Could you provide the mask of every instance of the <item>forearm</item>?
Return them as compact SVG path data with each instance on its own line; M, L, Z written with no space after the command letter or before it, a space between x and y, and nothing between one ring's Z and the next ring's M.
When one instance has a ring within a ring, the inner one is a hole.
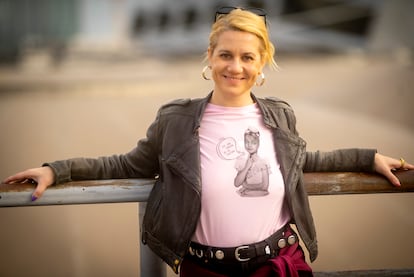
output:
M46 163L42 166L47 166L51 167L55 175L55 184L78 180L106 179L117 178L124 178L128 177L127 171L123 169L120 165L121 164L119 156L113 156L109 157L102 157L94 159L92 158L76 158L65 160L56 161L51 163Z
M328 152L307 152L306 157L306 161L303 169L305 173L306 172L338 171L361 172L374 172L374 161L376 150L374 149L359 149L355 148L353 149L341 149Z

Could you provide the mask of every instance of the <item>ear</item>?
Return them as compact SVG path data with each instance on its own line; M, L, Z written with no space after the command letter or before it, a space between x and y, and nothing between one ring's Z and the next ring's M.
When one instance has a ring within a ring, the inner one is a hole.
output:
M265 59L262 57L261 56L260 68L260 72L263 72L264 66L265 68L266 63Z
M207 52L207 56L206 58L210 64L211 60L213 52L211 48L212 47L208 47Z
M261 76L261 74L262 74L264 70L265 64L262 62L258 67L258 69L257 76Z

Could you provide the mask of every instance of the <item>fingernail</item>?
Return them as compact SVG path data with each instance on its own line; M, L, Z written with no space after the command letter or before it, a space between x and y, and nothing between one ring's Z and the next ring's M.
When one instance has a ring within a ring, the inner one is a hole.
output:
M37 200L37 197L33 195L32 194L31 199L32 202Z

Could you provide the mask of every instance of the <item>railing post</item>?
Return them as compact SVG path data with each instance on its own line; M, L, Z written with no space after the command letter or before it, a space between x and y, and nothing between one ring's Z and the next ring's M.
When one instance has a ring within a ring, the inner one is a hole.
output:
M140 277L166 277L166 267L163 261L159 257L154 254L148 246L145 245L144 246L140 238L141 243L140 244ZM143 217L145 212L146 206L146 202L139 202L139 223L141 227L142 225Z

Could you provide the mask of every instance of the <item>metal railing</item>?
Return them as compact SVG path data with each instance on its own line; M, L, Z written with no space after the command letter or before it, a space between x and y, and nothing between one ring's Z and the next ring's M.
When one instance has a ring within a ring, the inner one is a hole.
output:
M34 202L31 201L31 195L35 186L31 184L0 184L0 207L40 206L51 205L87 204L112 203L139 202L139 217L141 225L147 199L154 184L154 180L146 179L114 179L110 180L94 180L70 182L50 187L41 198ZM331 195L354 194L399 193L410 192L414 192L414 170L407 171L396 171L395 173L402 183L402 187L394 187L383 177L377 174L342 172L307 173L304 175L305 183L309 195ZM140 276L147 277L155 277L166 276L165 266L162 261L149 250L149 248L141 244L140 251L141 266L140 269Z

